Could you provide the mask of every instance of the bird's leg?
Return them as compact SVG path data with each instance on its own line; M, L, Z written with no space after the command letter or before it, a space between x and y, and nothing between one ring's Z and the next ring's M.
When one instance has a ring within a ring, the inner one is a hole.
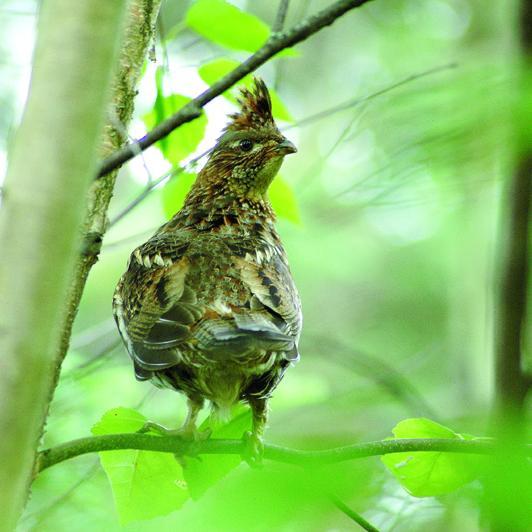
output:
M264 448L262 438L267 422L267 399L254 399L249 401L252 412L252 431L244 433L243 438L244 444L243 457L251 467L259 467L262 463L262 459Z
M200 399L188 397L188 409L186 418L182 426L177 429L169 429L157 423L151 422L146 422L142 428L138 432L144 433L147 432L154 432L161 435L179 437L187 440L196 441L201 441L207 439L210 435L210 430L199 432L196 426L197 417L203 406L203 399Z

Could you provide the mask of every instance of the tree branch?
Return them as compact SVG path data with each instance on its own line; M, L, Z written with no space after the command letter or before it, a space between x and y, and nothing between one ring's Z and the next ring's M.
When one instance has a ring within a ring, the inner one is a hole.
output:
M186 105L173 115L159 124L141 139L118 150L104 160L101 165L97 178L102 177L133 158L141 151L145 150L183 124L191 121L200 116L202 108L216 97L224 92L279 52L300 42L332 23L337 19L350 10L361 6L371 0L340 0L316 14L309 17L289 30L282 33L273 34L266 44L236 68Z
M495 441L483 439L473 440L435 439L394 439L355 444L331 449L310 451L294 449L268 444L264 444L264 459L297 465L312 466L322 465L387 454L406 452L444 452L474 454L493 454L499 449ZM104 435L77 439L52 448L41 451L36 466L36 474L56 464L84 454L105 451L131 449L173 453L179 456L190 454L242 454L245 445L242 440L211 439L198 443L192 443L179 437L165 436L156 436L138 433L125 433ZM532 445L523 446L523 452L528 456L532 456Z

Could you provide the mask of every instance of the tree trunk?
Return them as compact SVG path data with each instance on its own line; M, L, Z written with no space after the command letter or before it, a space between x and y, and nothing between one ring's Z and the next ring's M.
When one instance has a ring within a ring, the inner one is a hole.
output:
M118 68L112 84L112 99L99 152L100 157L104 158L127 143L126 131L133 113L137 85L148 50L152 40L161 0L131 0L125 26L123 43L120 53ZM117 170L91 183L87 198L87 210L82 229L83 244L75 266L75 270L69 289L60 328L60 342L54 357L54 382L50 389L52 395L58 380L62 362L68 351L73 324L90 270L98 259L107 222L108 207L113 194Z
M23 120L15 139L5 184L0 222L0 248L2 252L0 275L0 485L1 530L12 530L25 501L35 452L46 411L53 374L53 354L58 342L58 328L79 242L78 236L85 209L85 196L96 169L97 146L100 139L108 96L108 92L126 0L85 0L74 5L68 0L48 0L42 4L30 92Z

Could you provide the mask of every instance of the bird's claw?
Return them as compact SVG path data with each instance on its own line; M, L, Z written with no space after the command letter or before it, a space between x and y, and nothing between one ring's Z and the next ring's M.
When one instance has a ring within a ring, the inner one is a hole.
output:
M170 436L173 431L155 422L147 421L141 428L136 431L137 433L144 434L151 432L155 433L162 436Z
M177 429L169 429L155 422L146 422L136 433L145 433L152 432L160 435L179 438L190 441L199 442L207 440L211 436L212 430L208 429L201 431L194 426L184 426Z
M152 432L163 436L179 438L185 445L184 450L174 454L176 460L180 463L182 467L186 467L185 455L191 457L196 457L199 453L202 442L207 440L211 436L212 432L210 428L202 431L198 430L194 425L186 425L177 429L169 429L157 423L151 422L146 422L136 433L147 433Z
M242 440L243 442L242 459L246 461L251 468L260 468L262 465L264 450L264 445L259 435L254 432L246 431L243 435Z

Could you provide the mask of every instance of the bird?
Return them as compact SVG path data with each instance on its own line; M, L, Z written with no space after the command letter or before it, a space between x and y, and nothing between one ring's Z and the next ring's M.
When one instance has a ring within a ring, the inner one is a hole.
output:
M184 201L182 208L147 241L132 252L125 272L118 282L113 299L113 314L123 341L132 361L137 379L182 392L187 398L188 412L183 425L172 433L198 441L203 437L196 425L198 416L206 401L210 402L214 413L221 419L227 419L233 406L242 401L251 407L252 430L244 434L249 462L260 462L263 449L262 439L267 422L268 400L289 366L299 360L298 345L302 327L301 303L281 240L275 226L276 217L268 197L268 189L286 156L298 150L279 130L273 118L270 94L264 80L255 77L250 88L241 88L237 102L240 109L232 114Z

